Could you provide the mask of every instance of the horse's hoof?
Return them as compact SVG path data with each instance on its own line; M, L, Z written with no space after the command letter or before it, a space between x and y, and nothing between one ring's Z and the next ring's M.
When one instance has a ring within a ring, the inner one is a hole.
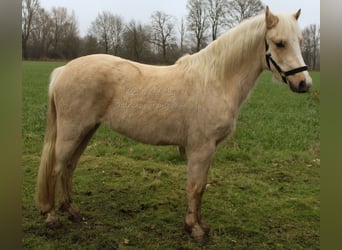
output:
M209 235L210 229L210 228L206 223L202 222L200 224L202 229L203 229L205 233Z
M68 217L69 220L73 222L77 222L77 223L82 221L83 218L81 214L77 212L73 213L70 213Z
M206 232L204 235L200 236L192 236L196 242L197 242L203 247L205 247L207 244L209 240L209 236Z
M77 206L72 203L65 203L61 205L60 210L60 211L65 212L67 212L69 214L68 219L72 221L73 222L80 222L82 219L83 218L78 209Z
M62 227L62 223L57 219L58 220L52 220L50 221L46 220L45 223L46 227L50 229L57 229Z
M206 224L202 223L201 222L201 227L198 223L193 226L192 227L186 224L184 225L184 229L188 232L195 241L201 244L201 246L205 246L208 242L209 238L209 233L210 229L209 228Z
M62 225L56 213L54 212L50 212L50 214L49 212L45 221L46 228L47 227L51 229L56 229L61 227Z

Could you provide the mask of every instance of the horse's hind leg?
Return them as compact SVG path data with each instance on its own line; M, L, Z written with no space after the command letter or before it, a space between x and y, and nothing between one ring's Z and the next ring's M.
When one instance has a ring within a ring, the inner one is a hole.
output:
M57 187L59 186L62 172L66 167L70 158L71 154L75 147L75 142L71 141L62 143L62 140L57 137L56 144L56 149L55 162L52 172L53 170L52 176L50 180L50 185L52 186L50 195L52 196L51 200L52 204L50 204L48 211L44 211L44 214L47 213L47 217L45 221L46 225L51 228L55 228L60 226L60 222L57 213L55 209L55 200Z
M44 211L47 213L47 218L45 222L47 226L52 228L57 227L60 225L56 210L55 209L55 203L56 191L57 187L58 187L62 197L70 197L67 195L65 195L65 188L63 188L63 180L72 179L64 177L70 173L70 169L74 169L76 165L77 161L74 160L74 156L79 154L80 155L83 151L80 146L84 141L85 136L83 135L88 135L90 128L94 129L94 126L84 126L83 128L72 126L66 122L58 121L60 122L58 127L57 134L55 150L55 162L52 176L51 180L52 190L50 195L53 197L51 206L50 206L48 211Z
M79 222L82 218L78 208L75 204L72 199L72 179L73 173L75 169L79 159L82 154L87 146L91 138L96 131L100 124L98 124L88 132L81 141L76 150L72 156L69 164L63 170L61 176L61 203L60 210L68 212L70 220L77 222Z

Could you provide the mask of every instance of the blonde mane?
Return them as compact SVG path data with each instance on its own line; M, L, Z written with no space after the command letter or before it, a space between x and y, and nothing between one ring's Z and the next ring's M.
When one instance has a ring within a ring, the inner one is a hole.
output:
M243 62L244 62L250 58L255 58L256 51L259 46L263 46L266 32L265 18L264 15L259 15L246 20L234 28L231 29L222 35L202 50L192 55L186 55L180 58L175 64L181 65L186 69L203 76L202 84L207 85L209 80L213 80L221 82L232 72L238 72Z

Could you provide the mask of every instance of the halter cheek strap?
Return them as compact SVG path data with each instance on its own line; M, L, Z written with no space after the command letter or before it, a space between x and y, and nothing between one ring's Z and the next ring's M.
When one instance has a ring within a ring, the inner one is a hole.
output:
M293 75L300 72L309 70L307 65L300 67L287 71L283 71L281 68L272 57L271 55L272 54L267 52L269 48L269 46L265 38L265 44L266 52L265 56L266 58L266 62L269 69L271 70L271 68L270 64L272 63L272 64L277 70L282 78L283 82L287 84L288 83L287 76Z

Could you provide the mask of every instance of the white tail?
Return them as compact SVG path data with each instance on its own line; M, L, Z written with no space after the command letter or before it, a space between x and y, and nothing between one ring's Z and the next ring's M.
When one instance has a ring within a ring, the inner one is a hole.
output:
M54 195L55 184L52 180L55 161L55 148L57 132L56 115L56 111L54 99L53 88L54 82L58 76L62 68L62 67L55 69L51 74L49 90L49 104L47 116L47 122L43 148L42 152L40 165L38 173L36 191L36 201L42 212L46 212L50 210L54 203L55 196Z

